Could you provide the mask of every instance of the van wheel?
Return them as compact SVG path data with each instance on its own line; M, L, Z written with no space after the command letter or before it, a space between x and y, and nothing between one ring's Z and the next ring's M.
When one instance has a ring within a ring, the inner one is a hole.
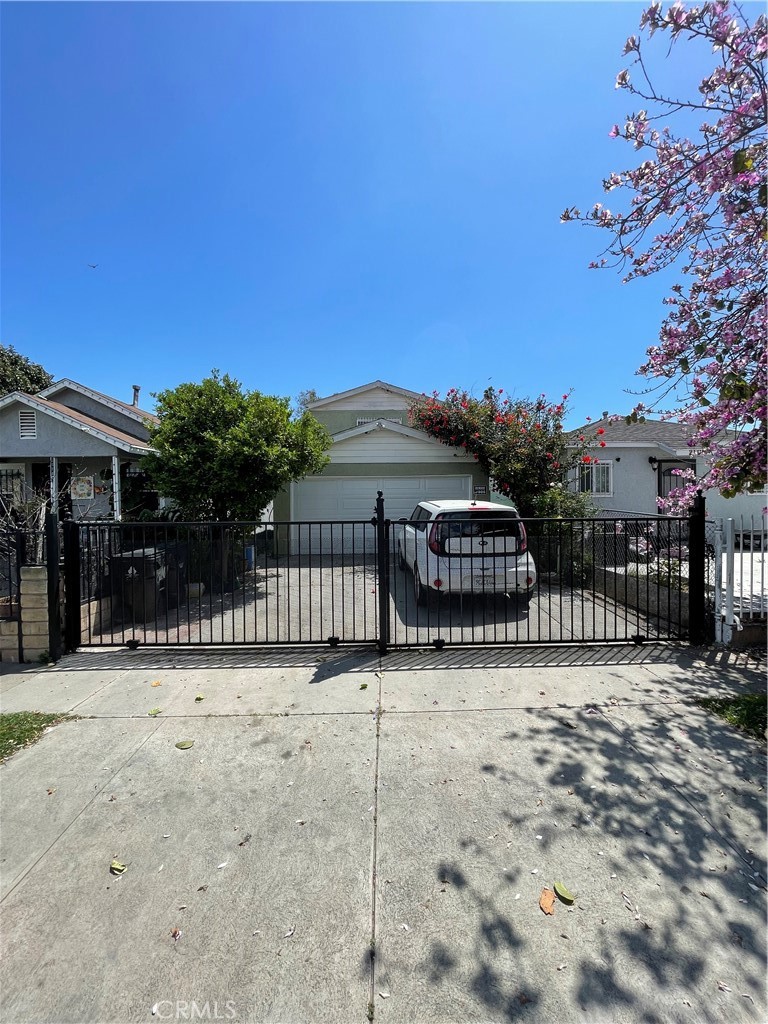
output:
M398 543L397 550L397 564L398 568L402 571L407 571L407 565L403 557L402 551L400 546Z
M415 563L413 568L414 580L414 599L417 606L427 606L429 596L428 591L421 583L418 567Z

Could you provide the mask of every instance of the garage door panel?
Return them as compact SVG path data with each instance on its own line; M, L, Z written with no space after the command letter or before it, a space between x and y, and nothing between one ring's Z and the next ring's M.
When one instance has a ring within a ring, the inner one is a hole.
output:
M385 514L392 520L410 516L418 502L431 499L467 498L471 496L472 479L468 476L435 476L416 477L326 477L312 478L295 483L293 495L293 520L298 522L338 520L368 520L374 515L377 492L382 490L385 500ZM317 531L316 540L322 551L359 549L361 540L368 551L374 542L374 530L356 531L329 528ZM306 542L302 536L304 549Z

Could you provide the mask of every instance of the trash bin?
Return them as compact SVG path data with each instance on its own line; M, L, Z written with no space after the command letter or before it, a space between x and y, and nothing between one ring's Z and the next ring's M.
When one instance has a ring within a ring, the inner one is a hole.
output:
M117 611L122 621L143 622L154 619L167 607L167 578L168 572L166 552L159 548L143 548L112 555L110 562L110 578L113 612Z

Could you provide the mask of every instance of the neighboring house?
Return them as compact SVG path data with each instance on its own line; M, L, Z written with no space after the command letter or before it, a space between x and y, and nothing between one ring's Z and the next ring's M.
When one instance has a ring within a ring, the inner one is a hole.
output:
M421 396L416 393L379 380L315 401L306 407L331 433L333 441L329 454L330 461L321 474L305 477L275 498L274 521L369 520L374 513L377 491L384 492L386 516L391 520L410 516L419 501L426 499L489 497L489 481L474 459L427 436L424 432L409 425L408 412L411 403Z
M0 500L7 505L22 500L32 492L49 495L51 509L64 518L85 519L122 518L123 492L137 469L138 460L149 450L149 424L158 422L157 417L138 408L139 387L134 386L134 404L128 404L65 378L35 395L13 392L0 399Z
M605 442L605 447L590 451L590 455L599 457L597 462L582 466L573 472L570 483L573 489L591 494L594 503L598 508L643 513L658 513L657 498L667 496L672 489L681 486L681 479L672 471L692 468L699 477L707 471L707 460L689 446L690 428L683 424L650 419L640 422L627 424L624 419L614 422L609 418L603 418L571 432L572 436L594 437L597 430L603 430L597 440ZM754 516L757 525L768 502L766 493L742 494L730 499L724 498L717 490L705 491L707 518Z

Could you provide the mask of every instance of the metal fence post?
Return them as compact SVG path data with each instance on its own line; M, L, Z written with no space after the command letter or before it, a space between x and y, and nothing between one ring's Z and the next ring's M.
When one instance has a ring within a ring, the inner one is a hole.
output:
M389 607L389 522L385 519L383 491L378 491L376 505L376 529L378 584L378 610L379 626L378 649L381 654L387 653L390 636Z
M22 566L26 564L26 533L22 530L15 530L15 576L16 592L18 604L18 656L19 664L24 664L23 630L22 615L21 580L21 572Z
M706 545L705 540L705 500L700 489L694 500L689 520L689 571L688 575L689 591L689 639L691 644L700 645L706 643L706 607L705 574Z
M66 652L72 652L81 644L81 610L80 577L81 573L80 528L76 521L64 521L63 526L63 541L65 600L64 643Z
M49 628L49 643L48 647L50 658L54 662L60 659L62 651L59 560L60 556L59 546L58 519L55 514L47 513L45 519L45 531L47 578L48 612Z

